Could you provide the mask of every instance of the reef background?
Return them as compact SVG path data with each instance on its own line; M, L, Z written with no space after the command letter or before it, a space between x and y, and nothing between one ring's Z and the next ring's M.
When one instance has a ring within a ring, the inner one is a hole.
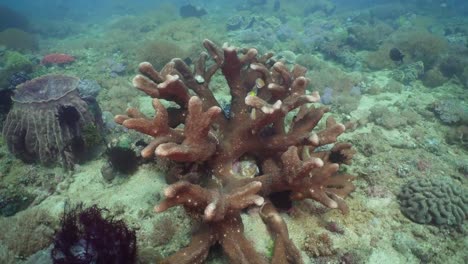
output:
M106 131L104 141L85 162L76 165L73 171L22 162L10 154L2 137L0 141L0 263L47 263L53 235L66 204L83 203L88 206L95 204L109 209L111 214L137 230L138 263L154 263L188 244L190 236L190 219L180 207L156 214L152 208L162 200L168 163L163 160L139 162L137 169L107 177L104 169L110 158L106 148L118 146L137 152L142 136L114 124L113 117L134 106L150 117L153 113L151 99L132 87L131 81L140 62L149 61L158 69L175 57L193 61L200 51L202 40L208 38L221 45L225 42L238 47L256 47L262 53L271 51L287 65L300 64L308 67L307 77L311 79L309 90L321 92L322 103L332 108L329 114L342 123L355 123L339 140L352 143L357 152L346 171L356 176L356 189L346 200L351 212L347 216L311 201L297 202L293 210L282 212L293 240L300 250L306 263L468 263L467 221L454 225L418 224L406 217L400 209L402 188L410 182L427 179L438 179L460 186L467 194L468 155L468 5L462 1L280 1L278 10L274 1L190 1L207 11L203 16L182 17L179 11L186 1L82 1L78 4L45 0L41 1L2 1L0 10L11 15L0 17L0 90L4 99L20 80L51 74L64 74L96 82L100 88L96 99L101 107ZM272 250L272 241L256 210L252 209L242 215L246 236L255 242L256 250L269 256ZM53 53L65 53L74 57L72 64L45 66L41 62L44 56ZM211 83L218 98L228 98L221 76L215 76ZM402 63L392 61L387 53L396 46L405 56ZM227 263L220 253L212 252L206 263ZM2 98L1 117L2 123L8 109Z

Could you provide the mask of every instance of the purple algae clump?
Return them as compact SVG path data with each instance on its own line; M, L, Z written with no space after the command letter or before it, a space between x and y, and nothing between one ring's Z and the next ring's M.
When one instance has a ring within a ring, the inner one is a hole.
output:
M54 264L79 263L107 263L130 264L136 262L136 255L137 247L135 231L128 228L125 222L121 220L116 220L111 216L104 217L103 215L107 210L99 208L95 205L85 209L81 204L65 212L61 220L61 227L55 235L51 256Z
M328 105L332 104L333 98L333 89L329 87L326 87L321 95L320 99L322 104L327 105Z

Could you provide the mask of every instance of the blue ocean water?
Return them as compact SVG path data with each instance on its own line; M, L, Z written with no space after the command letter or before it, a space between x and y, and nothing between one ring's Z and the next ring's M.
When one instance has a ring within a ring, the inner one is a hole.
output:
M459 0L422 0L400 1L370 0L249 0L230 1L82 0L0 0L0 233L0 263L298 263L467 263L468 169L468 1Z

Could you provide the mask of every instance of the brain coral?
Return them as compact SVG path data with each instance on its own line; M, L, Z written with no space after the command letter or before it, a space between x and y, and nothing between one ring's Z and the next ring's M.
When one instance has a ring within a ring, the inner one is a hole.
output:
M449 178L434 178L430 179L424 178L414 180L404 185L398 197L400 204L400 208L403 214L410 219L415 222L423 224L446 225L461 225L468 214L468 193L466 189Z
M44 164L49 164L59 161L68 168L83 157L89 144L87 144L85 131L92 127L99 127L100 116L89 109L96 109L95 102L87 102L80 97L79 90L79 78L60 75L46 75L26 82L18 86L13 97L13 107L6 118L3 129L3 135L10 151L19 158L27 162L39 161Z

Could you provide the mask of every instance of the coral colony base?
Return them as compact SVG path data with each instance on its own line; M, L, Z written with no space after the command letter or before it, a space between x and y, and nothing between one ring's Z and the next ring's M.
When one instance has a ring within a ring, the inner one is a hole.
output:
M170 171L172 182L164 192L166 198L154 208L156 212L162 212L180 204L195 219L201 222L189 245L165 259L161 263L191 264L204 262L212 245L219 244L231 263L268 263L267 258L255 251L253 245L243 234L244 227L240 215L243 210L251 206L259 206L261 216L275 243L271 263L304 263L298 249L289 238L287 227L276 207L272 194L287 193L292 200L313 199L330 208L337 208L346 214L348 209L343 199L354 190L353 176L339 172L340 165L349 164L354 153L349 143L336 143L337 137L345 131L345 126L328 117L322 130L313 130L329 108L312 105L320 100L318 93L307 93L308 79L304 77L307 69L297 64L290 70L282 63L272 61L273 54L258 55L256 49L238 49L226 46L220 48L206 39L203 44L207 52L201 53L192 70L182 59L173 59L158 72L147 62L140 63L139 70L141 74L134 77L133 84L152 98L156 114L154 118L147 117L135 108L127 109L127 115L116 115L115 121L127 128L151 136L153 140L142 150L142 156L148 158L153 156L167 158L175 162L177 168ZM210 80L220 69L230 90L231 99L228 113L224 113L219 102L210 89ZM254 160L260 173L255 177L242 177L232 168L236 163L246 158ZM160 100L172 101L173 106L165 107Z

